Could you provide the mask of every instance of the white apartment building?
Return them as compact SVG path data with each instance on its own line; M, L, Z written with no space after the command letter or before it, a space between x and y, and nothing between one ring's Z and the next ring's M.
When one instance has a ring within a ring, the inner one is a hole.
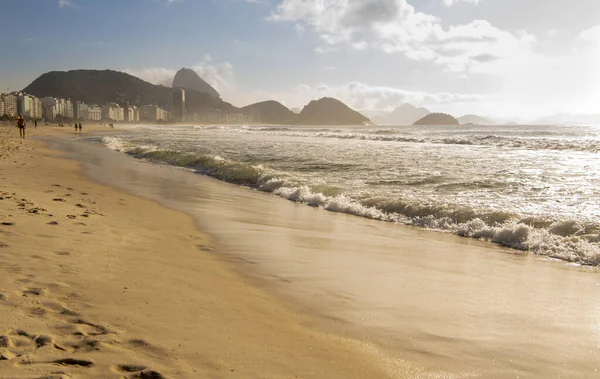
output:
M101 115L102 119L105 119L115 121L124 121L124 109L115 103L109 103L101 108Z
M96 105L89 105L87 111L89 120L98 121L102 120L102 109Z
M7 114L7 115L12 117L17 115L17 111L18 111L17 107L18 103L18 97L14 95L10 94L6 94L2 93L4 94L0 94L0 99L3 101L4 105L4 113L2 114Z
M169 117L169 113L163 109L155 105L145 105L140 107L139 108L139 117L138 121L155 122L159 120L167 120Z

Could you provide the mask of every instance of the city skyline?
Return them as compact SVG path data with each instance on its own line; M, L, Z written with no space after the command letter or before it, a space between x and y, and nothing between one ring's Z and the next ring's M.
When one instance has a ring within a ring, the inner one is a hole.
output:
M69 0L45 1L9 1L2 6L11 14L20 15L7 21L8 30L17 30L16 34L0 36L0 47L11 53L0 56L2 92L21 90L45 71L83 68L112 69L127 72L155 84L169 84L178 68L191 67L217 89L225 100L239 106L270 99L278 100L290 108L302 107L312 99L330 95L361 111L389 110L403 102L453 114L476 113L493 117L535 117L557 113L600 113L600 29L600 22L594 15L600 13L600 3L589 0L579 0L577 5L567 6L557 0L541 3L531 0L368 0L285 0L281 1L233 0L198 1L184 0L148 0L114 1Z

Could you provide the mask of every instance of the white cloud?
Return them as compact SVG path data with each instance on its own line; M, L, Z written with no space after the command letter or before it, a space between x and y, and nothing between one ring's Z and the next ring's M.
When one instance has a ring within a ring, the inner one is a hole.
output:
M455 4L460 3L467 3L471 4L476 5L481 1L479 0L442 0L445 5L449 7Z
M325 96L337 98L347 104L354 109L363 110L391 110L403 103L408 102L415 105L438 105L452 103L470 103L488 100L488 97L482 95L472 94L447 93L443 92L435 93L429 93L382 86L372 86L367 84L356 82L352 82L339 86L331 86L322 83L317 85L312 86L304 84L299 85L293 89L299 96L301 102L305 103L313 99L317 99Z
M587 41L600 43L600 24L597 25L580 33L579 37Z
M213 63L211 55L206 54L203 60L199 63L189 68L195 71L201 77L212 86L219 91L225 89L233 84L234 72L233 66L228 62ZM125 69L121 71L138 77L151 83L170 87L174 77L178 69L159 67L154 68L132 69Z
M61 8L69 7L74 8L78 7L77 6L74 2L67 0L58 0L58 6Z
M450 26L445 29L437 17L418 11L405 0L284 0L276 8L268 19L274 22L292 22L304 28L311 28L318 36L321 42L316 51L324 53L338 50L343 47L353 50L363 50L369 47L389 53L400 53L410 60L432 62L440 65L450 71L470 71L482 66L494 66L495 62L504 59L521 59L531 51L536 40L534 36L525 32L513 33L499 29L487 21L475 20L467 24ZM479 0L459 0L476 4ZM457 1L446 0L449 6Z

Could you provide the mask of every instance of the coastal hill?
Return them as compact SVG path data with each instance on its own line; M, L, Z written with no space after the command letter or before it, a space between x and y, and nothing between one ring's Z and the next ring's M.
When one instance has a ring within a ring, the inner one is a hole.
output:
M457 119L450 115L442 113L432 113L428 115L415 122L413 125L426 125L430 126L455 125L459 125L459 121Z
M81 101L88 104L103 104L119 100L128 101L133 104L139 103L146 104L163 104L168 101L170 89L166 87L153 85L134 76L121 72L109 70L74 70L70 71L54 71L43 74L26 87L23 91L40 98L50 96L62 98L69 98L73 101Z
M155 85L131 75L122 72L110 70L72 70L70 71L54 71L43 74L26 87L23 91L40 98L48 96L71 99L73 101L81 101L88 104L97 104L101 105L111 102L128 102L133 105L153 104L168 108L171 100L172 89L164 86ZM232 105L205 93L189 89L186 92L186 104L189 112L195 112L212 109L217 109L226 112L236 109Z
M368 125L372 124L368 118L350 108L339 100L332 98L325 97L318 100L314 100L304 107L298 116L298 124L313 125Z
M102 105L112 102L122 103L127 101L132 105L157 105L169 110L172 97L172 88L152 84L129 74L112 70L73 70L69 71L54 71L43 74L26 87L23 91L37 97L41 98L49 96L69 99L86 103ZM323 98L309 103L300 113L296 114L283 105L275 101L269 101L253 104L243 108L238 108L222 100L216 91L212 95L208 93L186 88L186 106L188 114L199 113L218 110L223 113L232 113L259 114L258 122L274 124L366 125L371 124L368 118L350 108L338 100L331 98ZM178 80L176 84L182 84Z
M459 123L462 125L468 124L481 125L494 125L496 124L492 121L483 117L476 115L465 115L463 116L458 118Z
M319 100L312 101L298 113L292 111L279 102L271 100L249 105L243 108L244 113L257 115L255 121L273 124L321 125L367 125L371 124L368 118L357 112L351 109L343 103L336 99L324 97Z
M177 72L173 80L172 87L175 88L183 88L187 90L194 90L201 93L205 93L211 96L216 98L220 98L220 94L209 84L197 74L193 69L183 68Z
M413 123L431 113L430 111L424 108L418 108L408 103L404 103L391 112L387 114L379 116L373 119L373 122L379 125L412 125Z
M297 122L298 115L293 112L282 104L274 100L270 100L249 105L241 109L247 114L254 114L255 116L254 121L270 124L293 124Z

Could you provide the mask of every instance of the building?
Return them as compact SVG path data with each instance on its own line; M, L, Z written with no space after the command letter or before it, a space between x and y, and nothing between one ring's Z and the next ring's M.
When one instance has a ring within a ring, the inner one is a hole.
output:
M75 119L84 120L88 119L89 118L88 111L88 107L85 103L78 101L76 101L73 105L73 114Z
M65 99L63 105L64 103L63 113L64 111L63 116L64 116L68 118L73 118L74 116L74 114L73 105L70 99Z
M135 106L130 106L128 110L128 121L131 122L135 123L139 122L140 118L139 117L139 108Z
M35 97L33 97L33 117L36 119L41 119L43 116L43 110L42 106L41 101L39 98Z
M27 94L23 93L19 93L17 103L17 112L18 114L27 118L34 118L34 101L33 97Z
M174 88L172 95L172 114L173 120L177 122L183 122L186 118L186 111L185 94L185 90L182 88Z
M7 115L12 117L17 115L18 108L17 110L18 97L14 95L10 94L1 94L0 97L4 104L4 114L8 114Z
M96 105L89 105L87 111L89 120L98 121L102 120L102 111L100 107Z
M4 102L1 98L0 101L0 117L4 115L5 115L5 109Z
M138 121L149 122L155 122L161 120L166 120L170 118L168 112L161 108L155 105L146 105L138 107L138 112L139 116Z
M124 121L124 109L116 103L109 103L102 107L101 108L101 118L106 120L119 121Z

